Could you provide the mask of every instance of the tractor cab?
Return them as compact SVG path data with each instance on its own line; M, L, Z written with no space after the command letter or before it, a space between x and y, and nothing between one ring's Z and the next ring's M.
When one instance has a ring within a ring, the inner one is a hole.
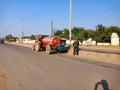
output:
M66 39L62 38L60 38L60 42L58 46L57 45L57 50L60 52L65 52L67 50L66 43Z

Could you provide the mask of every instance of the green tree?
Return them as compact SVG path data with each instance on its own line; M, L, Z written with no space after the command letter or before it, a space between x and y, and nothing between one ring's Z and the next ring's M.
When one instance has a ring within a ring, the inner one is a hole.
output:
M105 33L108 33L111 37L111 35L113 32L117 33L120 38L120 28L117 26L111 26L107 28L106 27Z
M30 38L30 36L25 36L22 38Z
M95 39L97 42L109 42L110 44L111 38L111 34L114 32L116 32L120 38L120 28L116 26L111 26L107 28L101 24L102 25L98 25L98 27L100 28L96 29L96 33L95 36L96 34Z
M106 28L106 27L101 24L98 24L96 27L95 36L95 40L98 42L103 42L105 40L101 39L106 36L104 36L104 32Z
M5 36L5 39L8 41L12 41L13 37L11 34L9 34Z
M78 27L74 27L72 30L72 35L73 39L83 39L84 38L84 34L82 33L85 33L85 29L83 28ZM82 36L82 34L83 34L83 35Z
M82 41L86 39L85 36L85 31L80 31L82 32L78 33L77 40L78 38L81 42Z
M95 31L90 29L89 29L85 31L87 32L87 38L93 38L94 40L95 36Z
M120 38L120 27L114 26L107 27L101 24L99 24L96 26L96 30L95 31L90 29L88 29L88 30L81 27L74 27L72 30L72 39L75 39L73 40L79 39L81 41L89 39L87 38L92 38L98 42L110 42L111 40L111 34L114 32L116 32ZM63 30L57 30L55 33L56 36L59 36L60 34L61 37L69 39L69 29L65 29Z
M18 40L18 37L15 37L11 34L9 34L5 36L5 39L10 42L15 41L16 41L17 38Z
M58 30L54 32L54 35L57 36L63 36L63 30Z
M33 40L35 39L35 36L33 35L31 35L30 39Z
M102 31L105 30L106 27L101 24L98 24L96 27L97 32L98 31Z
M113 32L117 33L120 38L120 28L116 26L111 26L107 28L106 29L104 33L104 35L105 33L104 38L101 39L105 42L110 42L111 40L111 36Z
M68 39L69 39L69 30L65 28L63 32L62 33L62 37Z

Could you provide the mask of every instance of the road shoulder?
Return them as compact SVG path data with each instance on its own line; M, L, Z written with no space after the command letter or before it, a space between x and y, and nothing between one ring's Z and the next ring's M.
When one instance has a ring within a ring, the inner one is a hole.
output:
M107 53L101 52L103 53L99 52L95 52L91 51L83 50L80 49L78 57L85 58L86 59L95 61L108 63L113 64L120 65L120 54ZM32 51L32 48L33 44L24 44L12 42L11 42L7 44L12 44L22 46L31 48ZM96 47L98 48L94 47L87 47L85 48L96 49L99 51L102 51L100 50L104 51L114 50L112 49L108 49L107 47L107 50L104 48L100 48ZM73 48L71 47L67 53L66 54L66 55L70 55L73 56Z

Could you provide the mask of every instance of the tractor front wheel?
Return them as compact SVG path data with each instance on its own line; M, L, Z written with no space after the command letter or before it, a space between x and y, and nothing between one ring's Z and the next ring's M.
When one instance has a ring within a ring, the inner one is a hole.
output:
M38 51L40 50L40 44L38 42L35 47L35 50Z
M35 51L35 46L32 46L32 50Z

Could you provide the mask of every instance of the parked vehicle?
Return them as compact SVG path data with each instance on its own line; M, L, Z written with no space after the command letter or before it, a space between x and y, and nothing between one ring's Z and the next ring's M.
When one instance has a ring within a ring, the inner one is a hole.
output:
M0 44L4 44L4 39L0 39Z
M43 35L38 35L40 36L37 36L34 44L32 49L36 51L42 51L40 50L45 51L46 51L47 54L49 54L57 52L65 52L67 49L66 44L66 40L63 39L55 36L56 37L52 37Z

